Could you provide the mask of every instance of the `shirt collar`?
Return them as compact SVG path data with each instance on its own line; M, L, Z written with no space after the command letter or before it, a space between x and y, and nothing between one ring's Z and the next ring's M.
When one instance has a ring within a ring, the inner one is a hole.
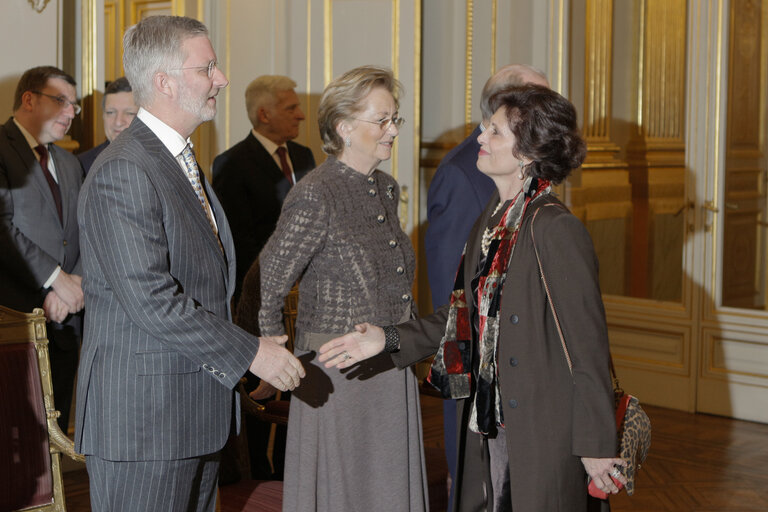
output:
M252 129L252 133L256 139L260 142L265 149L270 155L274 155L278 147L286 147L286 151L287 149L286 143L280 146L276 144L272 141L266 137L259 133L254 129Z
M188 144L191 146L191 141L189 138L185 139L176 131L161 120L146 110L140 107L136 116L155 134L174 157L178 157Z
M19 129L29 145L31 149L36 148L40 144L33 135L30 134L21 123L18 122L14 116L13 120L16 125Z

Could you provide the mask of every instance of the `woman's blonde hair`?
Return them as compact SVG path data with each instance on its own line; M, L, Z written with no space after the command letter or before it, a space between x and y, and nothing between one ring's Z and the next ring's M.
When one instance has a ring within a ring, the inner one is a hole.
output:
M402 92L402 85L394 76L390 69L369 65L355 68L345 73L327 85L323 93L318 110L318 121L320 132L323 142L323 151L328 154L338 156L343 150L344 142L336 129L339 122L352 117L357 113L365 110L365 106L360 103L374 88L380 87L388 91L394 98L396 108L399 108L399 97Z

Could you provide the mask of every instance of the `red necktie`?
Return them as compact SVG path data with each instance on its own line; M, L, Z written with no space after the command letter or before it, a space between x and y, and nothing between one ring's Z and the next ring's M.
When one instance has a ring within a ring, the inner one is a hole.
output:
M287 153L286 148L281 146L277 148L277 152L280 159L282 171L289 183L294 184L292 172L287 160Z
M34 148L40 157L40 165L53 196L60 222L63 226L62 200L59 186L53 177L47 165L49 156L46 146L41 144Z

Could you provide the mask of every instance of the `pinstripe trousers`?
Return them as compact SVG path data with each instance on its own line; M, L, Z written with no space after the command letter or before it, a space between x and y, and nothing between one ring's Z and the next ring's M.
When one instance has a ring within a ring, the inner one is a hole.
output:
M108 461L95 456L86 456L86 465L90 481L90 495L91 507L94 512L211 512L215 510L217 484L220 453L200 457L177 460L145 461Z

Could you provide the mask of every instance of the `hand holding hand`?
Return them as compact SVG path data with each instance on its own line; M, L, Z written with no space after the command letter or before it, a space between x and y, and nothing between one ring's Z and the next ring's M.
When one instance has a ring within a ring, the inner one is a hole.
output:
M380 353L384 350L386 340L384 330L380 327L367 323L355 325L355 331L331 340L320 347L319 352L319 362L325 362L325 368L335 367L341 369L351 366Z
M50 321L60 323L64 321L69 313L69 306L57 295L55 291L50 291L46 295L44 300L43 307L46 318Z
M581 460L588 474L592 479L599 490L609 494L617 494L620 490L611 478L612 477L619 481L622 485L626 485L627 481L622 472L618 470L618 467L626 467L626 462L620 458L592 458L582 457Z
M268 383L263 379L259 384L257 388L249 393L249 397L254 400L262 400L271 397L277 393L277 389Z
M83 308L84 302L84 298L81 284L82 280L81 276L66 273L62 269L52 285L54 292L67 304L69 313L73 314L78 312Z
M252 373L281 391L293 390L299 385L300 379L305 376L305 371L299 360L283 346L287 340L287 335L276 337L261 337L259 348L254 359L249 368Z

